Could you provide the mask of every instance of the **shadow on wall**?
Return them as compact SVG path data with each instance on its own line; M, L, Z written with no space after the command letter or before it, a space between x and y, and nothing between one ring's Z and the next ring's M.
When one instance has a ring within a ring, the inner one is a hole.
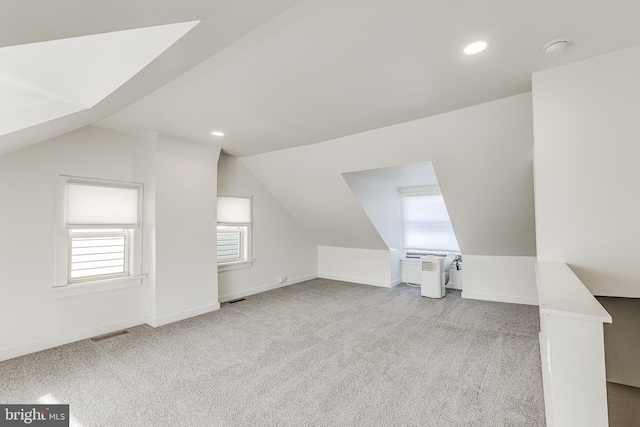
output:
M604 326L606 374L607 381L634 387L640 387L640 341L637 336L640 329L640 299L615 297L597 297L597 299L612 317L613 322Z
M408 250L461 253L454 231L452 223L445 205L444 196L441 192L432 162L421 162L412 164L353 172L341 174L363 210L389 249L401 248L403 252Z

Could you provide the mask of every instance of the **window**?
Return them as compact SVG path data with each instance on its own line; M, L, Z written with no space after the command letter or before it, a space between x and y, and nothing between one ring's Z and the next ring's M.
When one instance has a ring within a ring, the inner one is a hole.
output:
M80 230L69 230L69 245L70 249L69 264L69 282L85 281L89 279L129 276L129 264L128 259L130 255L129 243L130 237L129 230L122 229L112 230Z
M251 197L218 197L217 202L217 262L220 267L246 267L251 265L251 232L252 220Z
M404 250L408 252L412 250L442 252L460 252L452 225L450 221L443 197L438 187L421 187L417 188L401 188L402 229Z
M128 278L140 275L141 245L141 215L142 185L138 184L69 177L61 177L59 187L59 207L61 222L58 246L58 268L56 286L102 281L109 279Z

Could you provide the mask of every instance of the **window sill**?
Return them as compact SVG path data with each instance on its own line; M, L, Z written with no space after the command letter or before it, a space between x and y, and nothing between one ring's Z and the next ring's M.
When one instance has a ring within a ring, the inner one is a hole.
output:
M253 260L239 261L222 264L218 264L218 272L220 272L241 269L246 268L250 268L255 260L256 259L251 259Z
M140 275L114 278L89 282L64 285L51 288L55 298L81 295L112 290L139 286L142 284L142 280L147 277L147 274Z

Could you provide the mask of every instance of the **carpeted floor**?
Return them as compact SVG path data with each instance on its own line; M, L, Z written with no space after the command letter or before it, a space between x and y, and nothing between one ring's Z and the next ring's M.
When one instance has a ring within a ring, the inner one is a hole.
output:
M0 403L70 403L72 425L87 427L100 426L485 426L497 427L544 426L544 408L538 340L538 307L460 299L455 290L442 299L420 298L420 289L402 285L389 289L318 279L249 297L245 301L222 305L222 310L154 329L145 325L130 329L131 333L98 342L86 340L0 363Z

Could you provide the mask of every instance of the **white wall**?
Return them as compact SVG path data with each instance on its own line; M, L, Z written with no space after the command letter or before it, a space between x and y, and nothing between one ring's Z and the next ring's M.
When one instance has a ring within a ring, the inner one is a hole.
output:
M402 248L401 235L400 200L399 191L398 187L391 185L387 180L373 176L366 176L355 173L344 174L343 177L369 219L388 248Z
M537 305L538 301L534 267L535 257L513 256L486 256L464 255L462 267L463 288L462 297L466 298L524 304Z
M0 360L9 358L144 323L156 326L219 308L217 297L216 238L215 234L217 161L219 148L177 140L163 136L145 139L93 127L87 127L48 141L0 157L0 195L7 208L0 210L0 265L2 292L0 303ZM145 200L142 272L148 274L148 278L124 281L116 286L101 284L54 291L56 256L55 228L58 175L144 183Z
M539 261L566 262L594 295L640 297L640 259L638 247L640 240L640 199L638 195L640 146L640 121L637 116L640 108L640 46L533 74L535 142L535 172L537 255Z
M451 267L449 281L447 285L447 289L452 289L463 290L463 262L459 266L459 271L456 267L455 264Z
M528 93L436 116L310 145L242 158L241 159L309 235L322 247L381 250L388 253L388 247L341 175L347 173L431 161L436 173L465 263L468 255L474 256L534 257L535 249L532 162L533 140L531 94ZM326 249L320 249L318 273L374 283L393 282L386 273L367 276L366 268L361 262L360 255L354 256L357 262L346 261L337 265L324 259ZM508 294L495 296L501 299L528 296L532 288L528 275L523 283L518 282L524 276L519 274L511 279L511 287L501 287ZM486 274L481 270L472 269L464 274L465 288L476 272L480 275L474 292L492 296L495 288L481 289Z
M294 218L321 246L332 246L375 249L387 248L342 177L343 173L429 161L433 163L462 254L479 255L535 256L535 246L532 163L533 138L531 94L528 93L427 118L374 130L320 143L242 158L246 165Z
M598 301L613 318L613 323L605 324L604 329L606 369L607 381L636 387L640 387L640 340L637 339L640 328L640 299L631 298L597 297Z
M400 189L406 187L415 187L438 186L438 182L431 162L419 162L405 165L346 173L342 174L344 179L379 234L388 248L402 248L401 206Z
M540 312L540 347L547 427L576 426L595 427L608 426L607 391L605 372L605 355L603 339L603 323L611 323L612 318L580 281L566 264L554 262L538 262L535 266Z
M389 249L390 263L390 271L391 275L390 280L391 280L390 285L395 286L402 282L401 259L402 255L402 251L399 249Z
M218 301L216 219L217 179L217 164L220 151L218 147L179 139L163 135L158 135L154 160L155 210L155 318L152 323L156 326L219 309Z
M149 284L75 296L56 296L53 291L55 262L54 222L56 213L56 188L58 175L67 175L134 182L148 184L148 159L146 155L146 142L142 139L92 127L88 127L22 150L0 157L0 199L4 202L0 213L0 283L1 287L0 308L0 360L145 322L146 309L146 290Z
M399 270L400 259L398 251L364 249L320 246L318 250L318 276L324 278L383 287L391 287L400 283Z
M221 154L218 166L218 195L253 195L253 207L252 254L255 261L251 267L219 272L219 297L221 302L238 298L317 277L317 246L238 158ZM284 275L288 280L282 284L278 280Z

